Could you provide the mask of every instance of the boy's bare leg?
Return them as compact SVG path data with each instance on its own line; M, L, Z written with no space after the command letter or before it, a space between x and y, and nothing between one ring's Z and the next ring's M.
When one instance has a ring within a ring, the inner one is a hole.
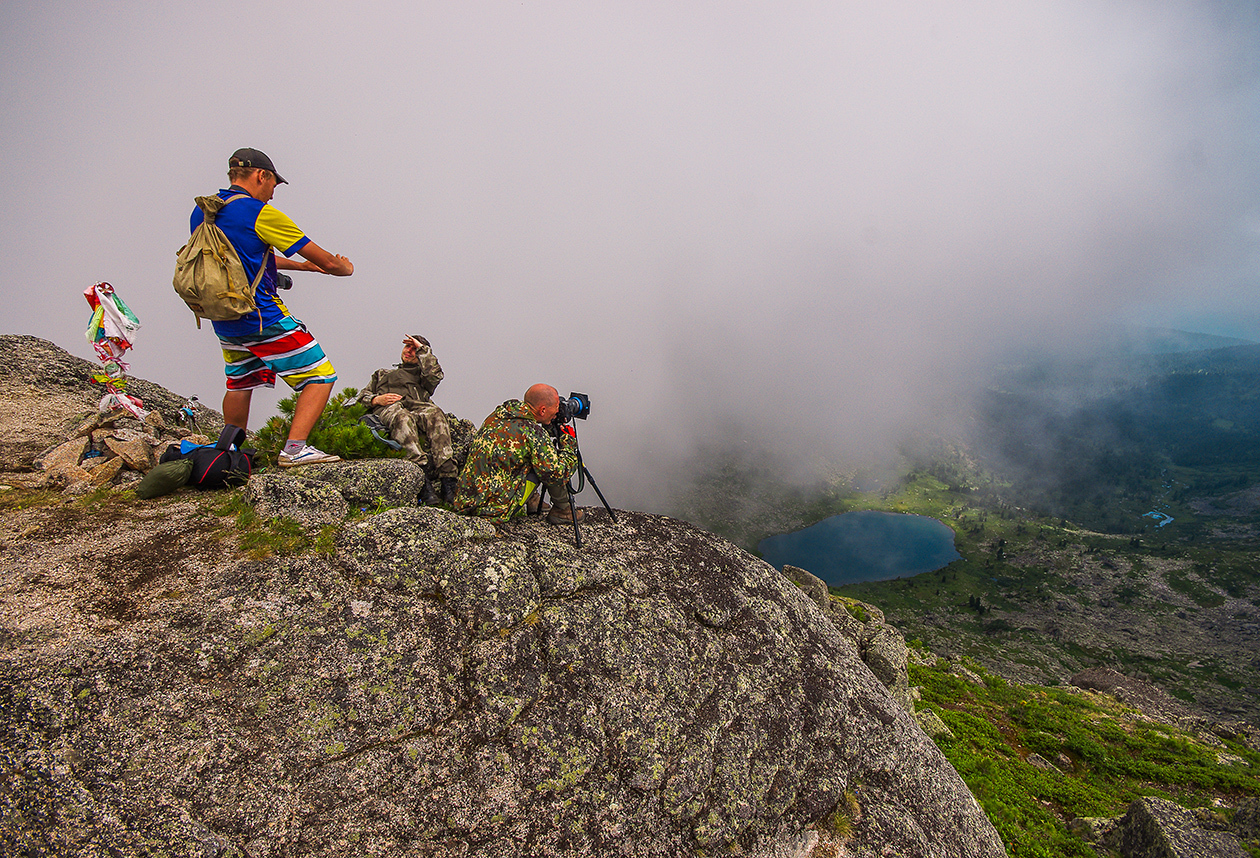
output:
M307 384L298 394L288 440L306 440L315 423L321 415L330 397L333 383L312 383Z
M224 396L222 410L225 424L236 426L242 429L246 429L249 416L252 393L252 390L227 390Z

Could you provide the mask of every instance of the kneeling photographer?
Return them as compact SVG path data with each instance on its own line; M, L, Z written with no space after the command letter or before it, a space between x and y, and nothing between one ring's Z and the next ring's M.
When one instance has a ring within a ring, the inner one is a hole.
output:
M540 483L545 487L552 500L547 520L555 524L575 523L583 518L583 513L572 505L567 484L579 466L577 443L571 428L563 425L586 405L579 399L564 400L565 419L557 421L562 402L556 389L546 384L535 384L527 390L522 400L509 400L498 407L484 422L472 439L467 460L461 472L454 503L455 510L488 518L499 524L526 512L527 502Z

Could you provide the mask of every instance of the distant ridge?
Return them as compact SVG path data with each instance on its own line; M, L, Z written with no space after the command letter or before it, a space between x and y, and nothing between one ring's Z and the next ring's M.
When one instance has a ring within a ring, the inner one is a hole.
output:
M1255 341L1231 337L1167 328L1156 328L1137 326L1121 326L1116 331L1116 338L1113 344L1115 351L1137 354L1166 354L1208 350L1245 345L1257 345Z

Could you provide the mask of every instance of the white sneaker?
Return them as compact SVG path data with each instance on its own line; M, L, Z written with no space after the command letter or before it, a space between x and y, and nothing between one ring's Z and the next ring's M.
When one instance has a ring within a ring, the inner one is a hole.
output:
M320 463L329 463L341 461L339 456L328 454L310 445L305 445L296 453L291 455L283 452L278 456L278 463L281 468Z

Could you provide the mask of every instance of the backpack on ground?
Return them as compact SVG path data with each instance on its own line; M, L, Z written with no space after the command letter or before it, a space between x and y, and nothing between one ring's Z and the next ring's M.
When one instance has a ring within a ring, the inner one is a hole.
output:
M245 431L237 427L227 424L215 446L203 445L184 445L188 442L182 442L180 447L170 447L161 458L162 463L183 459L190 460L193 466L185 484L197 489L211 489L244 485L250 477L257 451L247 448L241 450L240 446L245 440Z
M198 328L203 318L215 321L234 320L257 309L254 296L266 268L265 259L251 285L246 276L243 265L235 249L224 233L215 223L216 216L225 205L250 195L238 194L225 200L217 196L200 196L194 200L203 213L203 221L192 233L189 240L178 252L173 284L175 290L195 314Z

